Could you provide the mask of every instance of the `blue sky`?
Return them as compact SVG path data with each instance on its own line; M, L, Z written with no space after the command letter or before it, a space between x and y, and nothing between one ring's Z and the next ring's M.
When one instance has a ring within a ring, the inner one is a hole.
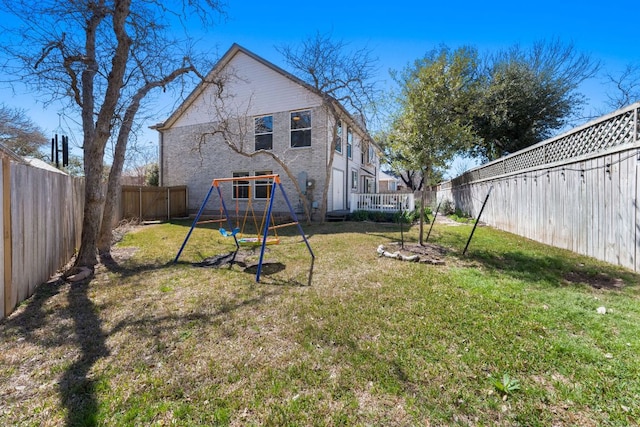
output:
M481 53L494 51L518 44L526 48L539 40L556 38L566 43L573 43L578 51L586 53L603 63L603 72L618 73L628 64L640 64L640 40L635 23L640 11L640 4L633 2L616 3L614 8L600 2L578 1L540 1L528 4L510 1L428 1L406 0L402 2L345 1L329 0L314 2L272 0L268 2L251 0L238 1L230 0L227 5L228 19L206 32L199 34L201 47L222 54L235 42L278 65L285 66L274 46L289 44L293 45L316 32L331 33L334 38L343 40L355 48L367 46L380 61L379 81L390 81L388 69L399 70L431 49L442 43L454 48L463 45L475 46ZM25 108L30 117L51 135L58 126L58 113L53 107L45 110L35 102L37 95L29 94L16 97L0 82L0 94L5 104ZM606 88L601 77L584 84L581 90L589 99L589 105L584 109L587 114L608 111L604 105ZM169 104L161 102L153 107L159 116L151 124L164 119L170 112ZM156 142L155 132L145 132L143 139Z

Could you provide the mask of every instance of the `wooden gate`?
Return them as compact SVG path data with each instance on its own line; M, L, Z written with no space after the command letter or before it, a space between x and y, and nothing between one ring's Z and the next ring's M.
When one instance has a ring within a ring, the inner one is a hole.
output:
M187 186L162 187L140 186L122 186L120 204L120 220L125 219L136 219L140 221L161 220L168 220L188 216L187 205Z

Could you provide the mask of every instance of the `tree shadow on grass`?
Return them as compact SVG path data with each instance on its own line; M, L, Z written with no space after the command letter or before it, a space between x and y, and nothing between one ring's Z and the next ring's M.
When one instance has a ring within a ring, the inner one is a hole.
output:
M597 289L620 289L625 286L636 285L640 282L640 276L612 265L588 266L573 258L568 257L545 255L533 255L520 251L498 252L477 249L467 252L466 256L459 255L461 259L478 263L489 270L496 271L506 274L516 279L531 283L538 283L543 281L556 286L564 286L574 284L586 284Z
M66 369L59 383L59 391L62 403L67 409L67 426L74 426L79 425L92 426L97 424L98 403L95 391L96 380L89 377L89 373L91 369L98 360L109 355L109 351L106 344L107 337L102 328L102 323L98 315L98 311L88 295L89 281L71 285L68 297L69 301L69 312L74 320L75 340L81 351L80 357Z
M106 345L106 336L102 329L102 323L98 315L98 310L87 294L91 278L70 285L67 294L67 307L59 308L55 314L45 307L48 300L64 291L67 284L61 279L48 282L37 287L33 296L26 302L23 310L3 321L7 329L16 329L25 340L46 349L73 345L78 348L79 354L65 370L57 384L60 400L67 413L66 426L92 426L97 424L98 403L95 394L95 380L90 377L89 372L98 360L109 355L109 351ZM72 328L65 324L49 324L52 316L62 319L70 319L74 322ZM48 329L54 329L53 333L42 333Z
M38 286L35 292L16 313L0 322L5 334L17 336L17 346L22 339L42 349L40 354L55 354L54 349L70 347L63 359L71 362L64 369L57 383L57 391L66 413L65 426L94 426L100 424L98 390L101 375L91 372L98 361L111 355L106 339L125 329L134 335L155 337L157 349L165 346L163 332L171 330L178 324L194 322L211 323L213 319L245 306L256 304L280 292L274 288L262 290L257 296L226 302L215 311L159 316L147 314L122 320L109 330L105 330L99 309L90 296L91 283L94 277L92 276L83 281L69 284L61 278ZM125 267L114 261L104 266L110 271L126 276L164 268L174 264ZM66 305L48 304L50 300L59 295L66 295ZM37 369L46 369L41 365L31 367L22 365L22 369L35 371L33 377L38 377Z

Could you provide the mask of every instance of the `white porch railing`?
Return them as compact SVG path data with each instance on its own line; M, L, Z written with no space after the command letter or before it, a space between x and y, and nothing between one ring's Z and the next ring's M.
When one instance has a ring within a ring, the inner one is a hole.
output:
M402 210L405 211L413 211L415 208L415 203L414 194L410 193L367 194L360 194L352 193L351 195L350 212L361 210L372 211L395 212Z

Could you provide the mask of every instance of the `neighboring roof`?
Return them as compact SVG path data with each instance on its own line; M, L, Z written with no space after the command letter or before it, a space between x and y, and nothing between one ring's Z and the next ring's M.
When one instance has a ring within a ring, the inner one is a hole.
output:
M230 48L213 67L204 80L200 82L197 86L186 99L169 117L165 122L157 124L151 128L158 130L162 130L171 127L178 119L193 103L208 86L207 81L212 81L214 76L224 69L234 56L240 52L278 73L297 84L322 97L328 97L342 110L352 123L350 124L357 127L375 144L372 138L370 138L366 129L359 120L356 120L338 101L297 77L236 43L234 43Z
M6 156L10 159L17 162L24 163L24 161L22 157L17 154L4 144L0 141L0 157Z
M378 180L381 181L394 181L398 182L400 180L399 179L381 170L379 172L379 176Z
M24 159L25 163L31 166L46 170L50 172L54 172L59 173L64 175L68 175L68 174L49 164L42 160L36 158L26 157Z

